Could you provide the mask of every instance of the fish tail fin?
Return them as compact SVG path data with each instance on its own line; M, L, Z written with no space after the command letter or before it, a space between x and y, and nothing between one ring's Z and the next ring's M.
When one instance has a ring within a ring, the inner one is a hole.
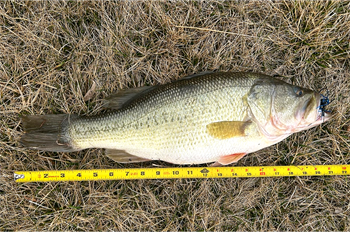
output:
M58 115L33 115L25 116L21 117L22 124L25 132L21 138L20 143L25 147L46 151L65 152L69 152L81 150L81 149L74 148L68 135L67 130L71 120L78 117L74 115L70 115L60 114Z

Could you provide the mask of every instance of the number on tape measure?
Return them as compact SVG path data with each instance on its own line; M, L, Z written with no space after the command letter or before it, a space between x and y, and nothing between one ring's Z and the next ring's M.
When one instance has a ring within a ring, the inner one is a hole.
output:
M303 166L275 166L253 167L196 167L162 168L116 169L111 169L101 170L97 169L93 170L64 170L56 171L52 170L38 171L18 172L14 173L15 181L20 182L38 182L61 181L74 181L97 180L111 180L146 179L159 179L182 178L236 178L243 177L247 178L254 177L273 177L296 176L309 176L332 175L349 175L347 171L350 167L350 165L307 165Z

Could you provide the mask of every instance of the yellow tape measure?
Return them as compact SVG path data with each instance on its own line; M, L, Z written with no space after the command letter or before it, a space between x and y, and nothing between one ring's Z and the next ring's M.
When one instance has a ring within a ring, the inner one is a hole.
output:
M84 170L59 170L55 171L51 170L45 171L29 171L17 172L13 175L16 182L39 182L62 181L83 181L106 180L119 180L142 179L164 179L187 178L227 178L250 177L274 177L297 176L311 176L334 175L350 175L350 165L308 165L304 166L274 166L230 167L196 167L146 168L124 169L106 169Z

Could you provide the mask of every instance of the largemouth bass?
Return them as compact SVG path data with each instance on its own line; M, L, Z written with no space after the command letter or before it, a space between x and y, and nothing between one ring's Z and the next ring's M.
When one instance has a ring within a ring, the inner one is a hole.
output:
M118 162L139 162L151 160L160 160L177 164L197 164L215 162L214 165L225 165L236 162L247 154L275 144L294 133L314 127L330 119L330 114L324 111L321 95L311 90L289 84L285 82L266 75L255 73L227 72L219 72L192 76L170 83L163 85L124 90L106 99L107 106L115 111L102 115L87 117L72 115L44 115L24 116L22 120L25 132L21 139L21 143L26 147L48 151L68 152L77 151L89 148L105 148L107 156Z

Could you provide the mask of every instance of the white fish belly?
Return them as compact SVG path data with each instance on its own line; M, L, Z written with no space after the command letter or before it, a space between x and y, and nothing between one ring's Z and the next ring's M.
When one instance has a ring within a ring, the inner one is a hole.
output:
M148 139L140 140L135 141L132 145L126 146L121 145L123 150L133 155L153 160L160 160L176 164L198 164L218 161L220 157L240 153L250 153L271 145L271 142L265 139L260 133L253 123L247 130L246 136L227 139L220 139L214 138L208 134L205 133L205 129L202 131L196 131L199 136L196 138L183 135L184 136L163 136L164 140L160 143L158 139L153 140L154 143Z
M185 149L184 147L170 148L158 150L153 149L149 148L127 148L124 150L131 154L145 158L153 160L160 160L176 164L197 164L213 162L218 161L220 157L233 154L242 153L250 153L271 145L266 142L261 138L251 138L248 137L244 138L235 138L223 140L212 139L212 141L203 146L197 146L192 149Z

